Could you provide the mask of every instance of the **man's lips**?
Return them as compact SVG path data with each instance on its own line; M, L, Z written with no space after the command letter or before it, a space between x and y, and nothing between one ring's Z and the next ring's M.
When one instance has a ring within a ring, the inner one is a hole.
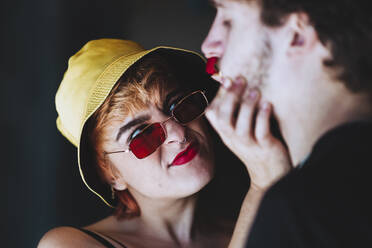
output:
M218 60L218 57L210 57L212 58L208 58L207 61L206 66L206 70L207 74L212 75L216 73L217 73L218 70L217 69L216 64Z
M197 142L192 142L186 149L178 154L173 161L171 165L171 166L175 166L184 164L192 160L197 154L199 150L199 143Z

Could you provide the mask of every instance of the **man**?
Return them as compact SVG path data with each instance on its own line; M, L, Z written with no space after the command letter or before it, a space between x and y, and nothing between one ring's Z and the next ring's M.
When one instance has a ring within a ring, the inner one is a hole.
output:
M241 247L245 237L242 233L250 233L245 247L372 247L372 205L370 200L372 188L372 96L372 9L368 1L348 0L260 0L214 0L217 12L214 22L202 46L206 58L217 57L220 74L213 76L224 84L207 113L207 117L225 142L243 161L250 152L249 147L261 147L260 140L266 140L266 147L277 147L274 151L282 150L259 117L272 111L288 148L290 159L295 167L286 176L287 170L282 168L268 184L261 188L260 193L249 198L250 189L243 205L237 226L236 236L241 241L233 242L232 247ZM259 92L261 97L255 125L251 123L255 104L249 104L249 99L257 98ZM247 139L241 130L244 126L240 119L245 119L252 135ZM263 195L256 217L256 207L248 205L252 198L260 199ZM257 168L246 163L251 177ZM252 215L255 219L251 228ZM244 139L249 140L242 145ZM268 161L272 155L267 155ZM283 162L279 167L284 168Z

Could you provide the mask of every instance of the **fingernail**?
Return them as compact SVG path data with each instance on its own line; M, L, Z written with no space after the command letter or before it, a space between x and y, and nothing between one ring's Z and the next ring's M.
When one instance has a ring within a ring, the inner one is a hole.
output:
M239 78L238 76L235 82L237 84L242 85L246 84L246 81L243 77L239 76Z
M263 110L268 110L270 108L270 104L268 102L264 102L261 107Z
M218 74L214 74L210 77L213 79L218 82L222 84L222 80L219 76Z
M226 89L229 89L232 85L232 84L231 80L227 78L224 78L222 79L223 85Z
M230 90L237 91L242 91L244 87L244 84L238 84L234 82L230 88Z
M255 100L258 96L258 92L255 90L251 90L249 94L249 98L253 100Z

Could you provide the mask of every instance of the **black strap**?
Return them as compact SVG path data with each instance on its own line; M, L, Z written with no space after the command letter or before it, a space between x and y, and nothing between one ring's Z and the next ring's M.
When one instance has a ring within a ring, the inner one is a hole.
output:
M109 248L115 248L112 244L105 239L103 238L99 235L91 231L84 229L80 228L76 228L83 232L87 234L98 241L99 242ZM120 242L106 235L100 234L114 241L120 245L121 247L125 248L127 247Z

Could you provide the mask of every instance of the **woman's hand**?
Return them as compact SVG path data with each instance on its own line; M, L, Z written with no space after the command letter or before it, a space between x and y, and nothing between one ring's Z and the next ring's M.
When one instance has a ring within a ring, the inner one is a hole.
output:
M260 102L259 92L254 89L247 89L245 81L241 80L239 82L229 83L230 87L227 89L221 87L217 95L207 110L206 115L211 124L219 134L223 141L241 161L245 164L251 179L251 188L258 191L265 191L275 182L288 172L292 168L289 157L288 152L283 144L276 138L272 134L270 130L270 118L272 114L272 107L270 103L266 102Z

